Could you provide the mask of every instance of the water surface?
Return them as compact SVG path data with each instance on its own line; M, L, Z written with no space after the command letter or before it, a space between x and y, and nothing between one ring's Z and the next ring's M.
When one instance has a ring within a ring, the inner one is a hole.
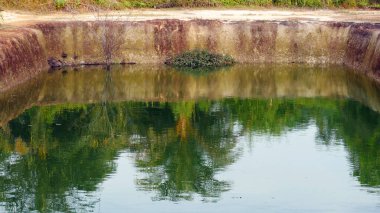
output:
M207 74L182 73L170 68L142 66L113 67L109 72L97 67L43 73L30 81L0 95L0 211L17 212L48 212L52 211L69 212L124 212L128 211L151 212L243 212L260 211L303 212L307 211L380 212L380 113L379 86L365 77L348 71L340 67L309 67L297 65L279 66L257 66L240 65Z

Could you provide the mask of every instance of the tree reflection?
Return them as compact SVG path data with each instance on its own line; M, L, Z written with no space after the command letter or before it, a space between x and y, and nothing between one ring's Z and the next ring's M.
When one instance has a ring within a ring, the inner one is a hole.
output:
M215 174L236 159L233 149L236 143L232 128L232 123L227 121L226 112L221 112L214 113L201 110L199 104L191 103L152 104L142 103L132 103L110 104L105 102L100 104L63 106L37 107L31 109L9 123L9 127L3 127L1 137L2 158L0 187L3 193L0 199L4 202L8 210L27 211L33 209L44 211L53 209L63 211L91 207L95 201L88 203L77 202L80 206L72 206L68 200L75 198L79 201L84 199L81 193L95 191L98 183L102 182L106 176L114 171L115 167L112 160L116 157L118 151L127 148L136 154L136 165L147 177L136 180L140 189L158 191L157 199L168 199L172 200L191 199L194 192L206 198L218 198L223 191L229 190L229 183L215 179ZM188 125L178 132L179 122L184 122Z
M140 170L136 181L137 189L156 192L153 199L178 201L183 199L190 200L199 195L208 201L217 201L223 192L231 189L231 183L217 178L217 174L237 160L241 151L237 145L237 138L242 135L257 134L280 135L287 131L306 127L312 123L318 127L317 142L327 146L334 146L336 142L342 141L349 152L350 160L353 166L353 173L363 185L380 186L380 115L357 102L346 100L306 99L285 100L281 99L265 100L261 99L251 100L227 99L220 101L193 101L168 103L148 102L132 102L110 103L106 100L113 95L110 89L105 88L103 102L96 104L72 104L31 108L0 129L0 201L8 211L27 212L33 210L44 211L90 211L99 200L95 194L99 184L115 171L116 167L114 160L122 149L134 154L135 166Z
M371 186L380 186L380 118L379 114L371 110L367 107L353 102L344 103L340 108L343 113L336 113L337 116L333 118L335 122L336 136L343 141L350 154L349 156L353 166L353 175L358 178L359 182L364 185Z
M200 108L200 104L191 102L181 102L179 103L171 103L165 106L170 108L173 115L175 125L168 128L164 131L157 131L150 129L140 134L138 139L132 142L133 149L136 154L136 165L143 173L145 177L137 180L138 187L143 190L154 190L158 192L155 198L159 200L164 199L174 200L185 199L193 199L192 195L195 193L207 198L218 198L222 192L228 190L230 186L226 181L220 181L215 178L215 174L222 169L236 160L237 153L234 149L236 144L236 138L234 135L232 122L228 122L228 112L221 112L214 113ZM167 116L162 113L157 113L163 117L154 117L161 123L165 123ZM148 111L155 107L157 111L162 110L156 106L148 106Z

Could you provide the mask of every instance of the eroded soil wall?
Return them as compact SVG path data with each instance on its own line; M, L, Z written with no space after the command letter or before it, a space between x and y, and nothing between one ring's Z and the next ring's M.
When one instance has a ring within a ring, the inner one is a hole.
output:
M43 22L31 24L22 27L6 28L0 30L0 70L1 80L0 87L5 88L27 78L32 74L48 68L47 60L51 57L61 61L66 64L94 64L101 63L110 58L112 62L119 63L123 62L148 63L161 63L167 58L186 50L197 49L206 49L218 53L229 54L239 62L246 63L259 63L263 62L280 63L342 64L366 74L376 79L380 79L380 24L322 22L297 22L245 21L225 22L213 20L152 20L135 22L103 21Z

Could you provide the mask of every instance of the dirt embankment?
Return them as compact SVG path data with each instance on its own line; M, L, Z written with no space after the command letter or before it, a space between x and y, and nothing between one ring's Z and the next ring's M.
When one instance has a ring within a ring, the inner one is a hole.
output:
M166 58L190 49L204 49L233 56L240 63L260 63L264 62L279 63L342 64L367 74L376 79L380 79L380 11L365 11L297 10L293 11L281 10L277 11L231 10L133 10L121 12L113 12L97 14L73 14L63 13L40 15L15 12L3 12L3 25L0 30L0 88L4 89L30 77L42 70L48 68L48 59L53 58L67 65L80 64L95 64L104 62L110 56L113 63L162 63Z

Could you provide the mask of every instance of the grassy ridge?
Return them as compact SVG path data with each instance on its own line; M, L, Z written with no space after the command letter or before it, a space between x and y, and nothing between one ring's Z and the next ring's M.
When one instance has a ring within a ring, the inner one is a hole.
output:
M117 9L138 8L169 7L239 7L262 6L272 6L295 7L343 7L347 8L352 7L366 7L368 6L379 7L380 3L380 0L10 0L0 0L0 8L13 9L33 9L37 10L46 9L56 10L67 9L90 9L95 7L98 8Z

